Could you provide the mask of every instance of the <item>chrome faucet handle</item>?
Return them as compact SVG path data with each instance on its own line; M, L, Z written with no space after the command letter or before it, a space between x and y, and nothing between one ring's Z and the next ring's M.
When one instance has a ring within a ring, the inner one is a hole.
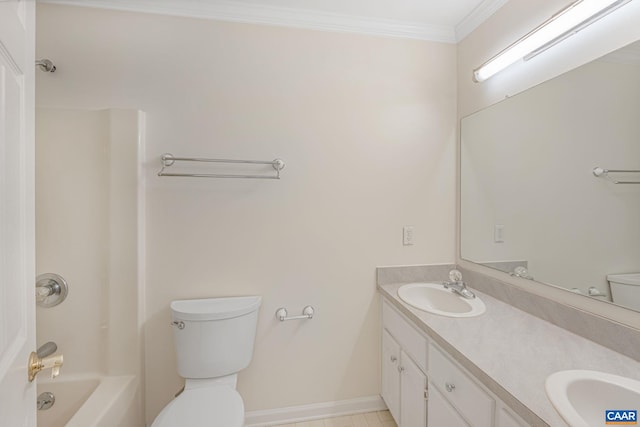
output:
M68 294L68 285L65 279L56 274L50 273L46 273L37 276L36 281L36 302L38 306L46 308L54 307L64 301Z
M445 289L449 289L453 292L458 294L463 297L467 299L471 299L476 298L475 294L470 290L466 286L466 285L462 279L462 273L458 270L455 269L450 271L449 276L449 281L444 281L443 285Z
M510 275L515 277L519 277L524 279L533 280L533 278L528 272L527 268L526 268L522 266L518 266L511 272L509 272Z
M449 280L452 282L462 282L462 274L459 270L455 269L454 269L449 272Z

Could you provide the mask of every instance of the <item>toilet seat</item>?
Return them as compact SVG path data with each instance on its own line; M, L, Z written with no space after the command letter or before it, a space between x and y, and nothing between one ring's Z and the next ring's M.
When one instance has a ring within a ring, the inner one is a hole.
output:
M244 405L241 397L235 389L221 384L207 387L187 389L164 408L153 422L152 427L244 427Z

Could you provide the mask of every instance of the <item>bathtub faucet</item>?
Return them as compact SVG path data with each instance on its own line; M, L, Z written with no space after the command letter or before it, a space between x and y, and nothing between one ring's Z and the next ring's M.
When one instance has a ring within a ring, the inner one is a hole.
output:
M40 371L47 369L51 369L51 377L52 379L56 377L60 374L60 369L63 364L63 355L51 356L57 349L57 345L53 342L48 342L40 347L37 352L33 352L30 354L28 366L28 378L31 383Z

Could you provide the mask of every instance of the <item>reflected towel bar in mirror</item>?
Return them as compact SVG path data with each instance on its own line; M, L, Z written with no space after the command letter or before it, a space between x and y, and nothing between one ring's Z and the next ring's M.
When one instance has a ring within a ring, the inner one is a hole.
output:
M162 168L157 175L159 176L182 177L228 178L264 179L280 179L280 172L285 166L284 160L276 159L269 161L241 160L221 159L197 158L185 157L176 157L169 153L166 153L161 156ZM275 171L275 175L248 175L244 174L194 173L173 173L165 172L165 169L172 166L176 162L198 162L211 163L234 164L267 165L271 165Z
M599 177L603 177L609 180L615 184L640 184L640 181L620 181L610 178L609 175L611 173L620 173L627 174L636 173L640 173L640 170L621 170L607 169L596 167L592 171L594 176Z

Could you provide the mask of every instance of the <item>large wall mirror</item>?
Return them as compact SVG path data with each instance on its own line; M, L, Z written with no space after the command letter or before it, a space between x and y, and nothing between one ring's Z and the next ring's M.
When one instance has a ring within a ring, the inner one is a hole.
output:
M461 254L463 259L535 281L562 287L571 291L640 311L640 41L630 45L462 119L461 130Z

